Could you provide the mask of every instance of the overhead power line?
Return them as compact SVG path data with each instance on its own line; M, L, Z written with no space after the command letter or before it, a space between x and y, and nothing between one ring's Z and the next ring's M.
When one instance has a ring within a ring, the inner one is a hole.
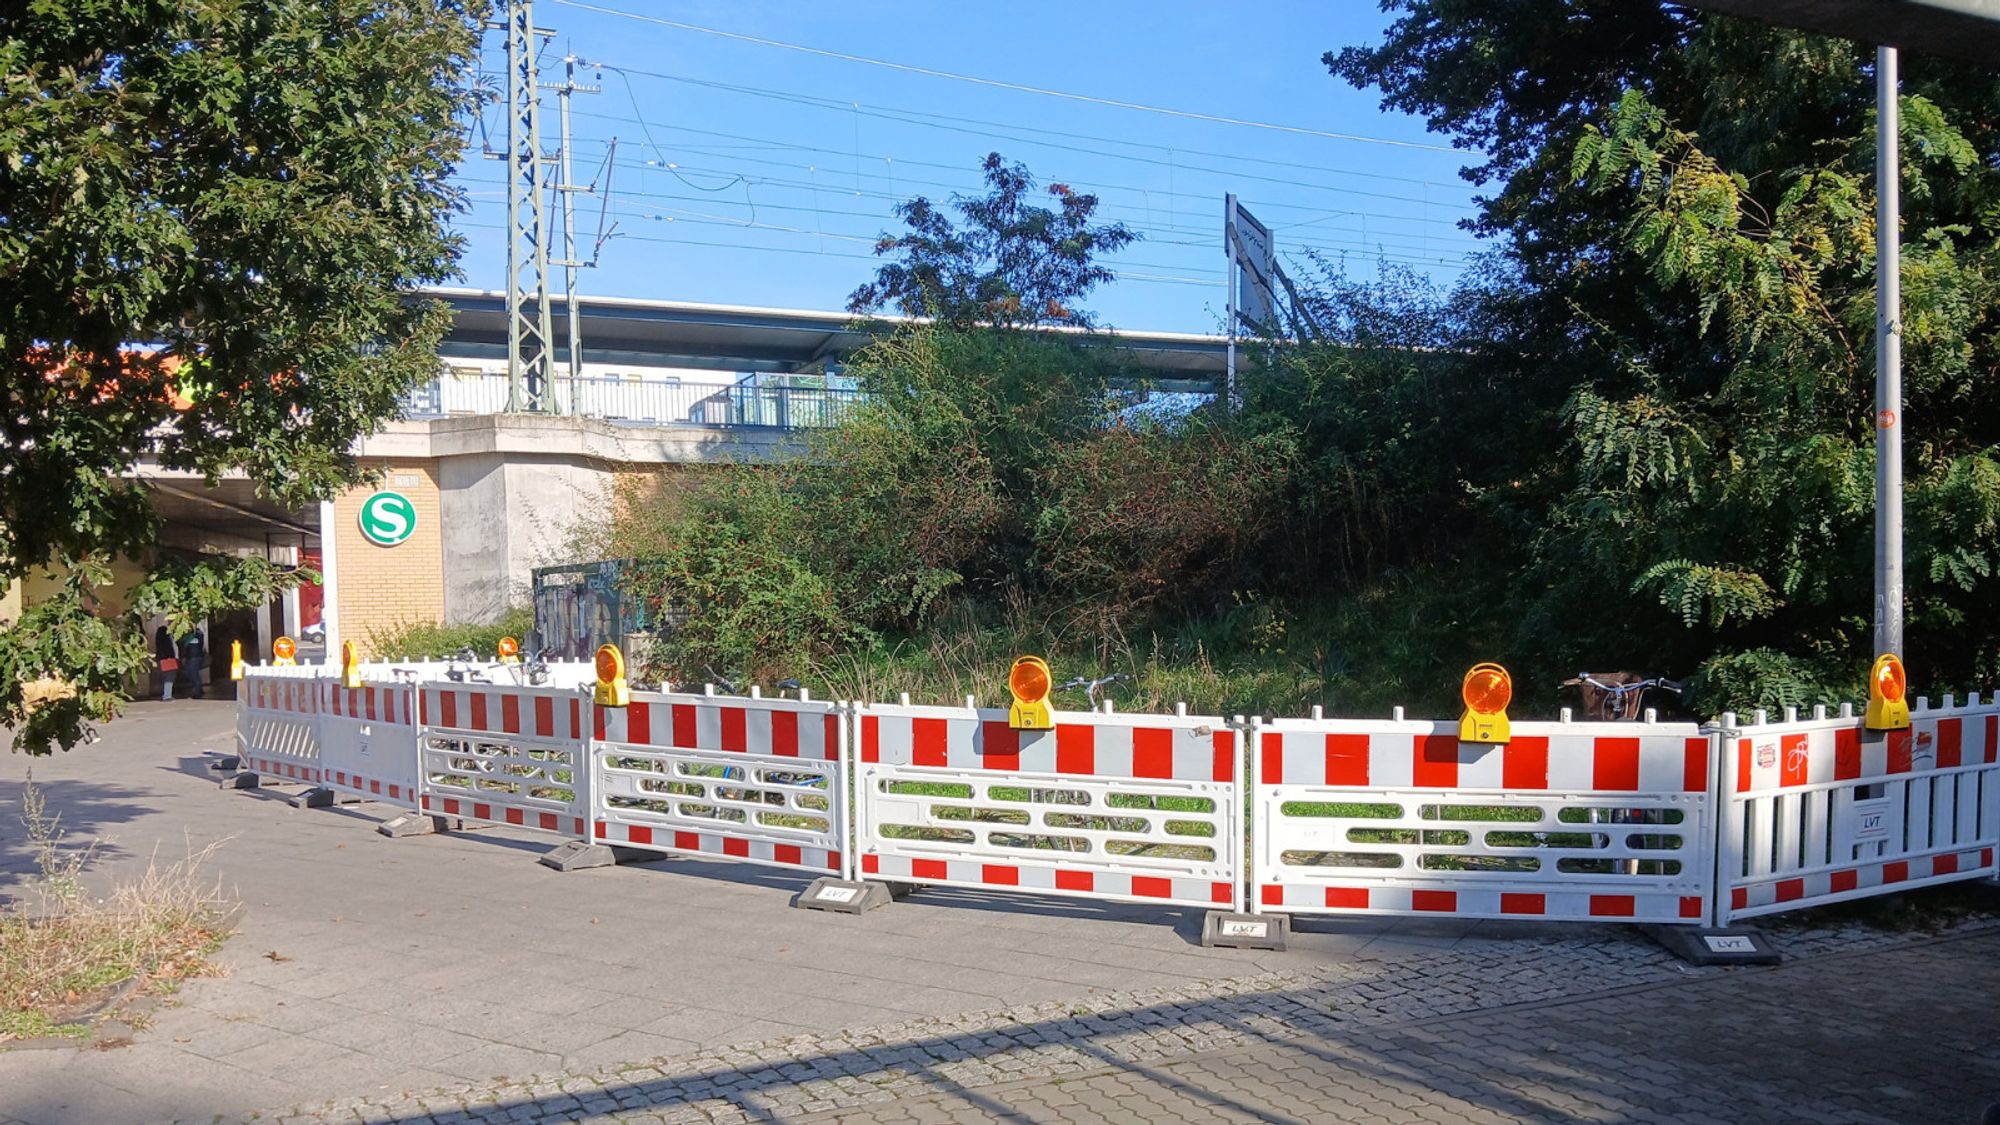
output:
M1383 181L1398 182L1451 191L1468 191L1464 185L1451 181L1359 170L1324 164L1261 157L1009 123L843 99L693 77L616 64L593 61L593 65L625 75L637 76L818 108L842 114L853 114L911 125L1178 168L1202 170L1179 162L1056 144L1021 133L1152 150L1172 156L1187 155Z
M680 239L634 234L621 236L639 242L696 247L720 250L799 254L866 261L877 261L872 255L846 253L835 251L807 248L764 246L717 242L693 239ZM1212 289L1217 285L1215 279L1118 271L1118 280L1188 285ZM454 225L462 228L495 231L504 231L505 227L499 224L461 222Z
M974 182L952 182L874 171L798 164L735 151L738 147L702 143L676 145L682 151L803 172L822 172L829 176L976 192L981 185ZM1244 202L1262 209L1302 211L1320 217L1348 215L1461 229L1455 219L1245 198ZM1063 180L1071 185L1101 191L1123 191L1146 197L1155 196L1212 203L1215 192L1192 192L1071 177ZM856 155L848 151L663 123L653 128L759 142L756 147L818 153L836 157ZM688 184L705 191L725 190L741 182L764 184L799 183L763 174L748 177L736 172L705 169L700 171L729 179L720 189ZM900 164L951 171L964 171L961 165L913 159L903 161L884 154L863 154L887 170ZM829 183L808 185L822 191L838 190L859 196L905 201L909 194L836 187ZM654 165L665 173L696 171L698 167L679 161ZM624 123L641 123L635 118L577 111L580 115ZM1273 181L1284 185L1339 193L1346 189L1288 181ZM1456 205L1389 195L1390 200L1430 207ZM1105 201L1104 208L1132 213L1154 210ZM1183 167L1183 171L1205 172L1209 169Z
M672 207L634 209L618 205L613 212L623 218L789 234L847 243L876 244L878 236L749 220ZM1444 252L1426 253L1406 245L1395 249L1378 239L1295 243L1301 249L1341 256L1355 256L1407 265L1458 270L1465 268L1466 256ZM1183 271L1209 275L1208 284L1219 284L1225 273L1222 269L1160 262L1121 262L1116 257L1106 262L1121 280L1146 276L1130 272L1130 268ZM1220 240L1202 241L1148 239L1140 245L1211 249L1220 245ZM705 241L688 243L726 249L772 250L782 248ZM879 261L878 256L867 254L842 254L821 250L829 256ZM627 190L623 196L657 197ZM642 236L620 234L641 241L660 241ZM485 224L458 224L470 229L481 229ZM495 201L481 199L474 202L491 206ZM807 210L772 206L771 210ZM1176 280L1194 281L1184 276Z
M1372 144L1460 155L1460 150L1441 145L1345 133L1171 108L1046 88L889 61L697 25L574 0L554 0L567 7L727 39L924 76L1114 108L1153 113L1191 120L1349 142Z

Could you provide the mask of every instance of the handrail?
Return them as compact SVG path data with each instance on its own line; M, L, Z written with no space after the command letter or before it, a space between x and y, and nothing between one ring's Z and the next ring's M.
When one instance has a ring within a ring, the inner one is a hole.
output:
M788 430L834 426L866 396L857 389L718 382L585 376L575 380L559 379L552 384L553 413L600 419L623 425L650 426L759 427ZM507 412L509 382L503 373L482 372L475 374L442 374L413 389L404 397L404 418L425 419L461 415L491 415Z

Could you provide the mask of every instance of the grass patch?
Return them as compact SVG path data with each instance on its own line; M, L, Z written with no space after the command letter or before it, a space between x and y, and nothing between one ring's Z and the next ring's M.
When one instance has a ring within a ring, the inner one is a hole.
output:
M208 959L228 935L228 909L216 885L205 880L201 870L217 845L193 851L184 860L163 865L155 859L138 878L118 883L102 898L87 894L81 877L95 850L64 848L58 819L49 815L41 791L30 781L24 789L22 821L35 848L40 875L30 895L0 914L0 1043L29 1038L86 1036L93 1013L119 988L137 980L139 992L166 992L183 979L217 973Z

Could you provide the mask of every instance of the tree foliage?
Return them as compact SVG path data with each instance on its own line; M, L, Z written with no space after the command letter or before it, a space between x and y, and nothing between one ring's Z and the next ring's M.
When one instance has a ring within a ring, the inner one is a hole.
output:
M49 565L71 577L56 604L0 635L27 675L72 681L97 714L108 713L117 671L134 656L81 623L91 559L144 556L158 532L147 494L125 474L138 459L214 479L227 470L246 469L266 496L299 505L359 479L353 445L396 408L401 392L433 370L445 310L406 292L451 277L459 243L443 227L459 199L447 180L462 144L460 89L476 45L480 0L115 0L31 0L0 15L0 272L8 297L0 306L0 583ZM28 724L16 746L44 748L73 708ZM22 722L15 692L0 720ZM229 579L217 587L244 590L257 583Z
M1704 707L1768 705L1858 686L1870 638L1873 489L1873 77L1861 47L1682 8L1585 0L1529 0L1499 9L1469 0L1393 0L1400 15L1383 44L1328 55L1331 69L1492 157L1467 173L1487 189L1475 227L1492 236L1517 285L1484 299L1522 398L1503 412L1507 425L1538 436L1544 457L1520 462L1521 501L1484 508L1483 536L1515 570L1512 653L1553 672L1588 661L1676 673L1695 669ZM1993 512L2000 501L2000 398L1995 284L2000 281L2000 85L1991 73L1934 59L1910 59L1902 99L1907 561L1910 661L1939 687L1974 687L2000 671Z
M945 210L920 195L894 208L908 229L900 235L884 234L876 244L875 254L898 256L850 296L849 310L865 314L891 305L906 315L935 317L962 328L981 323L1003 326L1037 324L1088 326L1091 319L1080 303L1090 290L1115 276L1100 260L1139 237L1122 223L1092 223L1099 199L1058 182L1046 189L1057 205L1049 209L1028 202L1036 183L1025 168L991 152L981 166L989 191L982 197L953 196L952 205L962 219L956 223Z
M907 327L856 355L848 367L867 391L867 402L844 424L815 438L804 456L779 464L705 474L668 473L621 507L609 549L640 558L636 593L654 603L656 619L680 619L652 655L659 673L683 681L710 672L794 677L836 653L932 627L951 610L1033 605L1052 634L1118 628L1223 600L1243 554L1258 539L1285 471L1283 459L1251 439L1198 418L1171 425L1122 424L1114 416L1116 355L1087 341L991 328Z

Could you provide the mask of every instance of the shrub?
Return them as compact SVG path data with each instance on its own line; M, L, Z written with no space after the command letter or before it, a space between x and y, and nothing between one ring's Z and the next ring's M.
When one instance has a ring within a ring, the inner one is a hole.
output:
M451 625L404 621L385 629L370 630L365 643L367 650L379 658L391 659L403 657L441 659L453 656L467 648L482 656L496 653L500 638L511 636L528 646L533 628L533 612L520 606L506 611L497 623Z

